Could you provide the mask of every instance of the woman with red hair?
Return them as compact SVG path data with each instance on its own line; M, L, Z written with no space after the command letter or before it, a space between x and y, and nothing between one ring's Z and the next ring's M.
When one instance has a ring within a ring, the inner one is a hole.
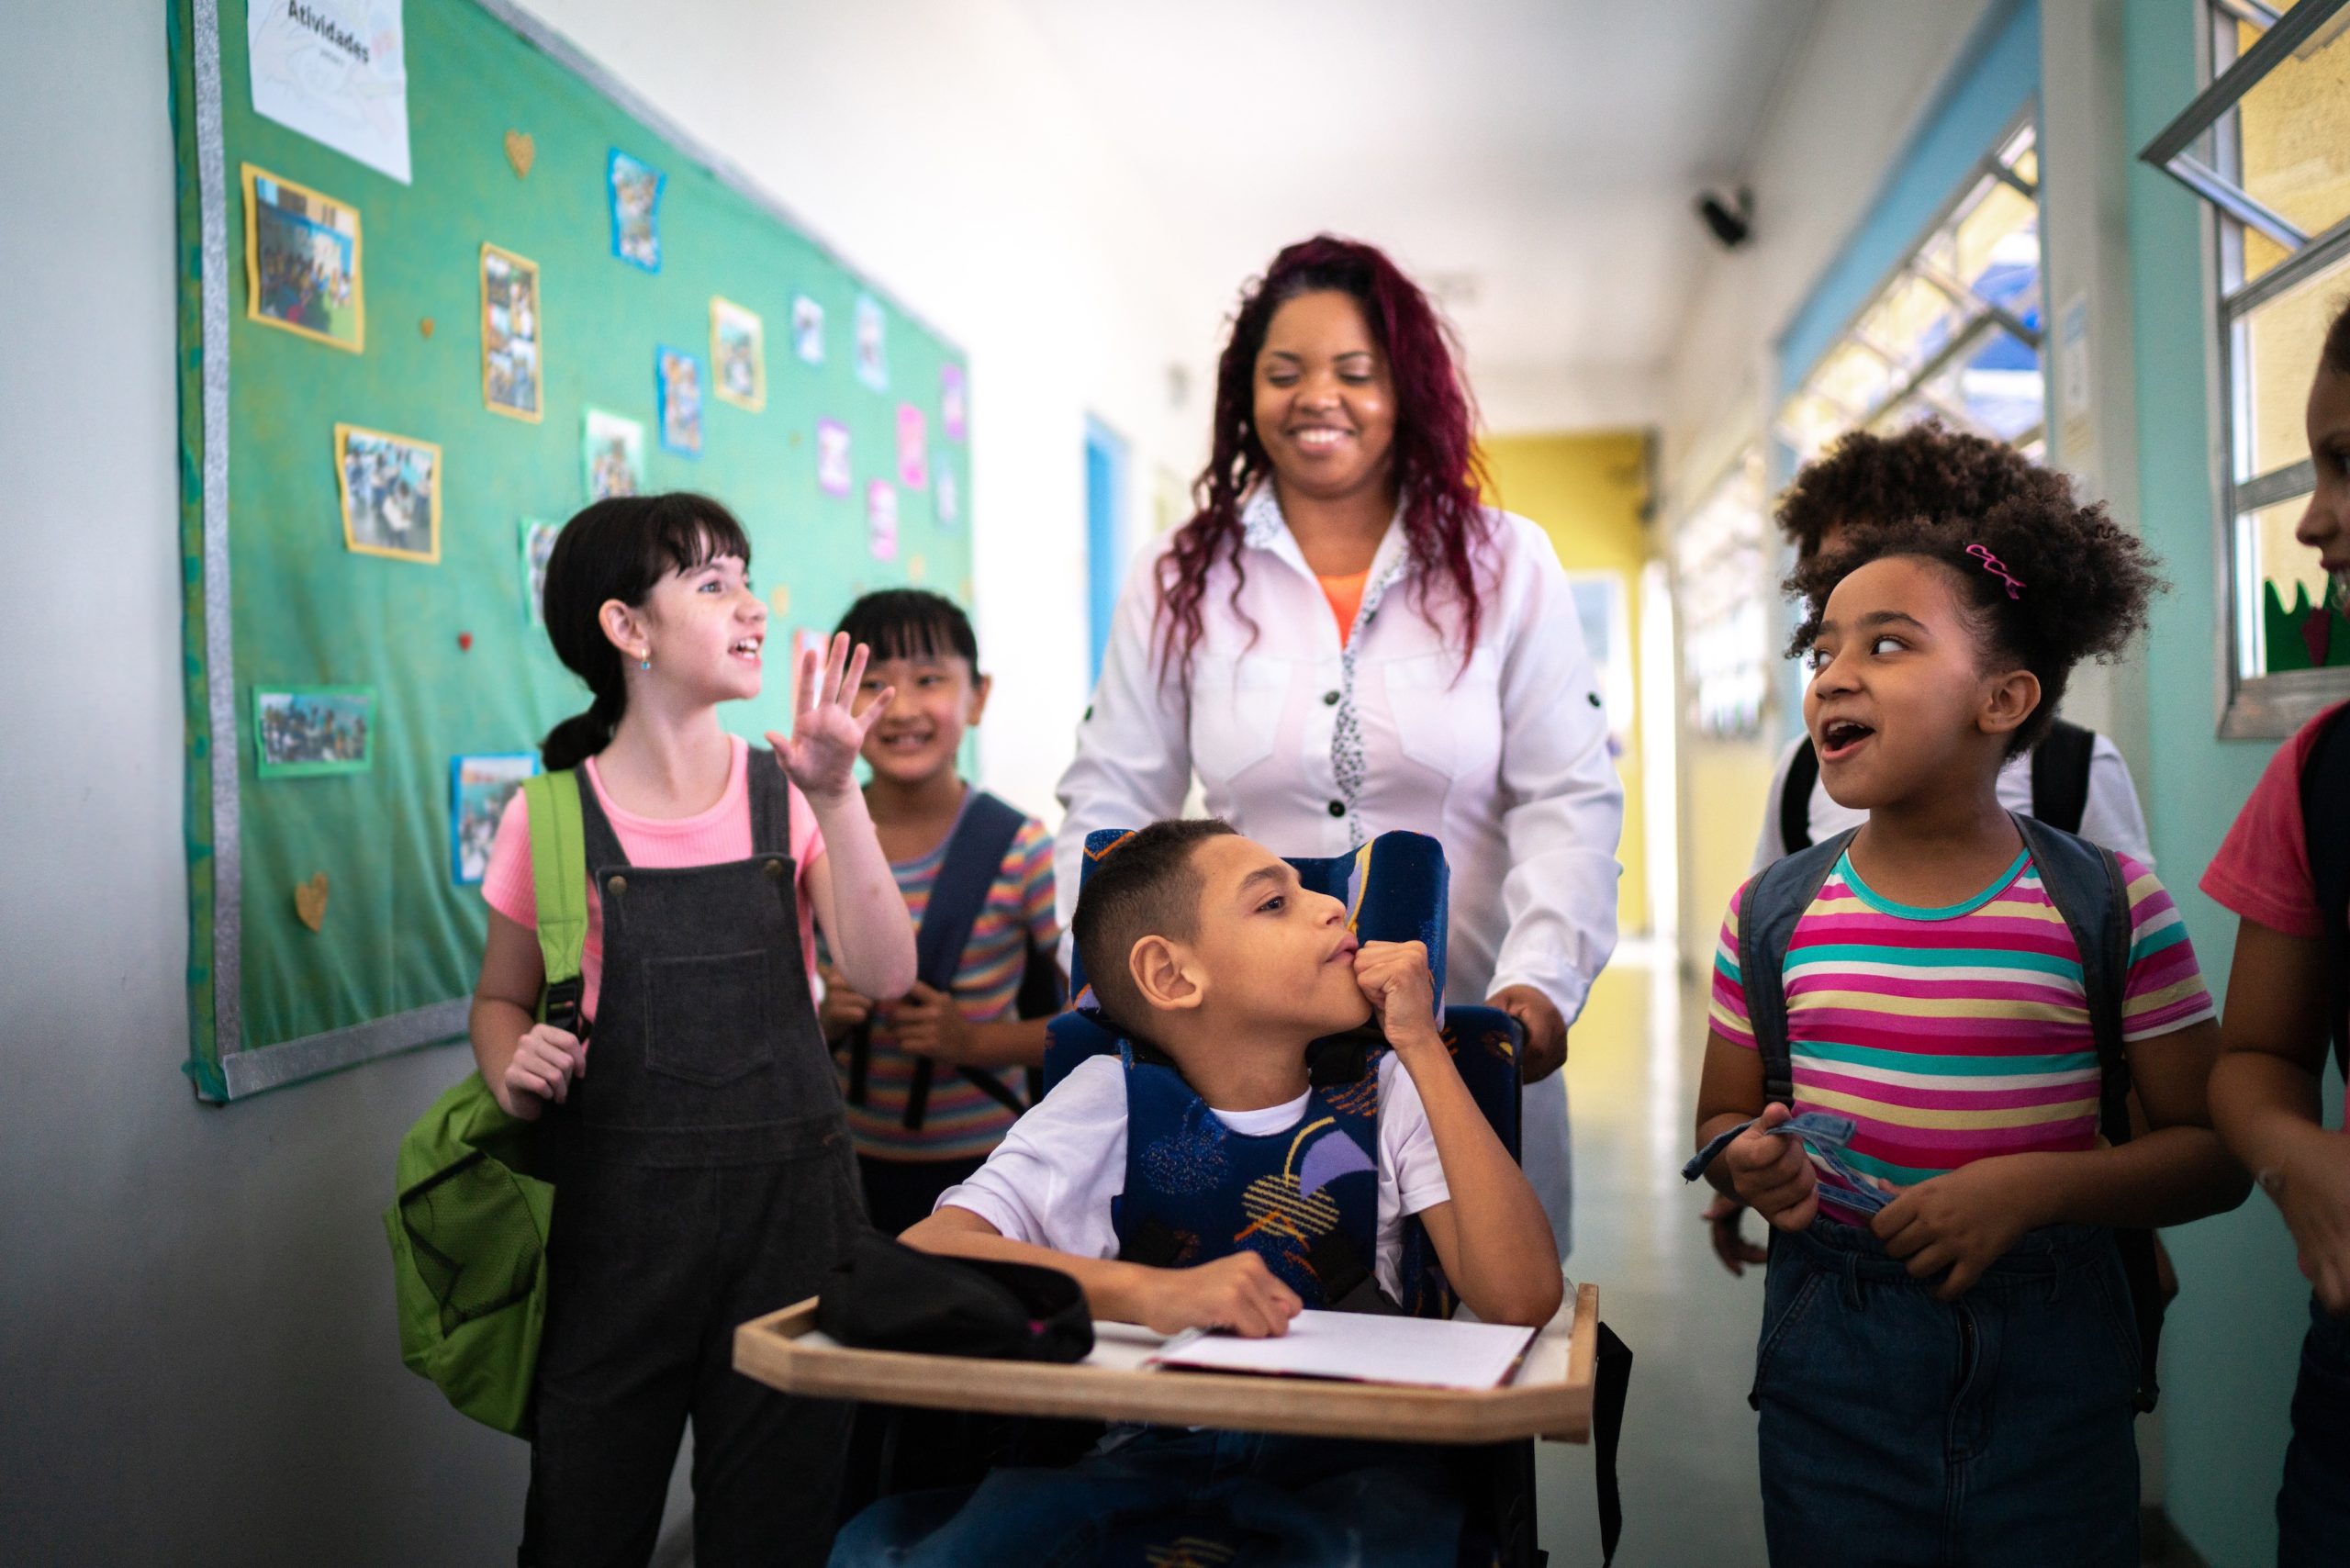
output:
M1325 235L1286 248L1244 295L1217 372L1213 457L1195 484L1196 515L1154 546L1127 582L1075 757L1058 788L1067 813L1056 846L1064 930L1075 901L1086 833L1179 815L1196 772L1209 811L1286 855L1343 855L1383 831L1405 829L1438 837L1451 868L1447 1001L1503 1007L1527 1027L1524 1162L1566 1255L1571 1226L1563 1065L1568 1025L1613 948L1622 792L1607 751L1606 718L1566 580L1548 539L1534 523L1482 504L1472 407L1440 320L1422 292L1377 248Z

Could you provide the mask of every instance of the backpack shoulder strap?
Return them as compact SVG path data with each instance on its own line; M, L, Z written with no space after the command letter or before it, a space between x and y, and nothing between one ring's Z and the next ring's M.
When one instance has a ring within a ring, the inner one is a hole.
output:
M1817 895L1856 832L1856 827L1785 857L1750 879L1741 896L1738 916L1740 976L1749 1019L1764 1068L1766 1103L1793 1103L1791 1046L1788 1038L1783 969L1796 924Z
M2019 815L2014 817L2044 889L2070 930L2082 962L2084 985L2100 1070L2100 1132L2114 1148L2130 1141L2132 1132L2130 1109L2132 1078L2122 1030L2132 932L2127 885L2116 853L2045 823ZM2152 1231L2122 1226L2113 1231L2142 1346L2134 1403L2140 1411L2152 1411L2159 1397L2158 1354L2165 1305Z
M1813 740L1806 734L1792 756L1777 804L1784 854L1792 855L1813 845L1810 829L1810 801L1818 775L1818 758Z
M2306 853L2323 924L2331 1002L2329 1014L2337 1064L2350 1073L2350 705L2337 710L2314 740L2303 764L2300 782Z
M2100 1070L2100 1129L2109 1143L2118 1147L2132 1137L2128 1105L2131 1074L2123 1035L2123 1013L2132 944L2131 907L2122 869L2114 852L2040 820L2013 816L2044 890L2068 927L2082 962L2084 988Z
M2097 734L2058 718L2033 748L2031 760L2032 816L2069 834L2079 834L2085 814Z
M949 993L974 928L996 879L1026 818L1017 810L987 791L973 790L951 834L916 934L917 978L937 991ZM935 1073L935 1061L926 1058L916 1061L901 1122L909 1130L920 1130L926 1120L927 1101ZM1015 1113L1023 1107L1016 1095L990 1071L964 1067L962 1077Z
M974 790L946 845L917 935L917 971L923 982L940 991L950 990L970 935L1003 863L1025 820L1017 810L984 790Z
M582 958L587 925L586 859L577 771L569 769L532 777L523 785L529 816L537 934L545 974L540 1009L541 1020L581 1034Z

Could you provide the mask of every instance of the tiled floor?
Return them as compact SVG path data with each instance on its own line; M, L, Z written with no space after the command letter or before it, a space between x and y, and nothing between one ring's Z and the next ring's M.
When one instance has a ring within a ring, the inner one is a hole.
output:
M1636 950L1621 952L1598 981L1572 1036L1569 1078L1575 1180L1575 1243L1568 1274L1600 1285L1603 1316L1635 1352L1619 1464L1627 1523L1617 1561L1624 1568L1716 1568L1764 1562L1752 1415L1745 1402L1761 1307L1761 1271L1733 1280L1716 1261L1697 1217L1707 1194L1682 1183L1678 1168L1687 1152L1703 1039L1703 1003L1674 979L1669 952L1649 957ZM1591 1450L1546 1443L1539 1447L1540 1541L1558 1568L1599 1561Z

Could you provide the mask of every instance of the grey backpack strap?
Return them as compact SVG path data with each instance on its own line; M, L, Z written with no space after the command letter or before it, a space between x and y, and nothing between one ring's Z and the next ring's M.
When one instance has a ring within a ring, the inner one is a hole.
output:
M2010 813L2032 858L2043 890L2065 920L2082 960L2084 986L2100 1070L2100 1130L2109 1143L2118 1146L2132 1137L2127 1102L2132 1081L2123 1031L2123 1012L2132 936L2127 885L2114 852L2033 818Z
M1778 861L1749 879L1740 898L1738 919L1740 976L1749 1020L1764 1069L1766 1103L1793 1103L1791 1044L1788 1038L1783 970L1796 924L1816 897L1858 830L1851 829Z
M2013 817L2031 854L2042 887L2065 920L2082 961L2084 988L2100 1069L2100 1130L2109 1145L2119 1147L2132 1137L2129 1101L2132 1081L2123 1025L2132 932L2127 884L2117 856L2110 850L2029 817ZM2135 1402L2140 1411L2152 1411L2158 1398L2157 1357L2165 1308L2152 1230L2116 1226L2114 1233L2141 1340L2141 1361Z

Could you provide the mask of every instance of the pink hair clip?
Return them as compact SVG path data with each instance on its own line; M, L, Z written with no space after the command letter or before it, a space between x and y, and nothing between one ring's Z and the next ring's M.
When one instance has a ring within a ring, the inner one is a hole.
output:
M1981 560L1987 571L1999 577L2006 583L2008 595L2012 599L2020 598L2020 590L2024 585L2021 580L2012 576L2002 563L1981 543L1968 544L1965 553Z

